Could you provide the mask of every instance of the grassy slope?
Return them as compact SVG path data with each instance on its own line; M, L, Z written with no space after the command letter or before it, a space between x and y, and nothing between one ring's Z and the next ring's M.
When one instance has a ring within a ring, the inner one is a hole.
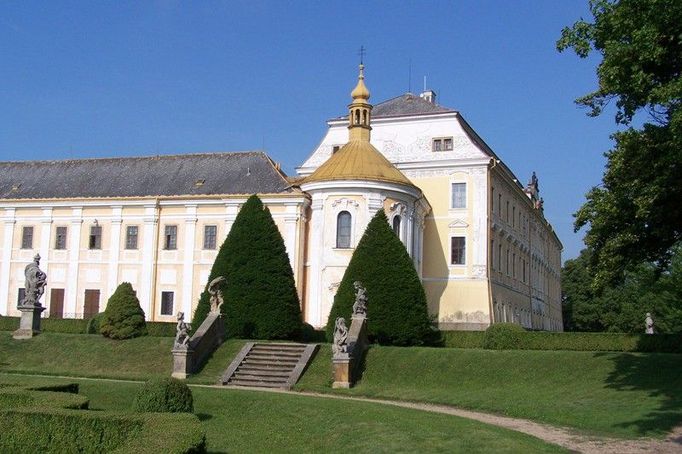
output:
M451 416L359 402L346 402L301 396L205 388L193 388L195 410L206 430L209 450L215 452L429 452L467 453L484 452L514 453L518 452L539 453L567 452L522 434ZM92 410L129 410L134 396L139 388L139 384L79 380L81 393L89 397ZM0 381L20 380L24 383L45 380L28 377L14 377L0 374Z
M100 377L143 380L148 378L169 375L172 367L172 359L171 350L174 339L166 337L143 337L122 341L109 340L99 335L82 335L51 333L44 333L30 340L18 341L12 340L10 332L0 332L0 371L88 377ZM238 340L230 340L216 351L204 370L195 380L204 383L214 383L244 343Z
M589 432L627 437L660 436L682 421L682 355L543 351L496 351L451 349L376 347L370 348L362 381L352 390L330 390L331 366L329 346L324 346L296 388L302 390L343 393L405 400L434 402L493 412L576 428Z

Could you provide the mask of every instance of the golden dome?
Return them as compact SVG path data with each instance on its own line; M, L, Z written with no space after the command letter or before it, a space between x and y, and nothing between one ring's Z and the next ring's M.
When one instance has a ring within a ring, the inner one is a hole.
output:
M358 100L367 102L370 97L370 93L368 89L364 83L364 65L360 63L359 68L360 72L358 78L358 82L356 86L351 93L351 96L354 101Z
M335 153L309 176L305 178L304 183L339 180L360 180L379 181L414 186L412 182L389 161L370 143L364 140L352 140L345 145Z

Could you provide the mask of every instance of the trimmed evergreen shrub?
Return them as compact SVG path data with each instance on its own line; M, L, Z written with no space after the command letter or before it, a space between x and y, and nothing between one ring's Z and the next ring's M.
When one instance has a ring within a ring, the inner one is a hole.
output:
M483 343L485 332L483 331L440 331L443 339L443 346L450 348L455 348L478 349L483 348Z
M367 227L353 255L340 284L330 313L326 329L328 340L333 339L334 322L338 316L350 319L355 298L354 281L361 281L366 288L368 300L367 306L368 334L371 340L387 345L412 345L431 344L437 341L439 334L432 326L424 290L413 263L402 243L389 226L388 221L383 210L379 210Z
M227 277L222 287L224 302L220 312L226 314L227 334L231 337L259 339L296 339L300 337L302 320L299 301L292 270L282 237L269 211L257 196L253 194L241 208L229 233L218 253L212 268L206 285L192 319L192 326L195 331L207 316L210 308L210 296L207 290L208 284L219 275Z
M184 412L189 413L193 413L193 397L190 389L185 383L173 378L159 378L148 381L137 394L134 401L134 411L139 412L174 413L179 413Z
M512 323L496 323L491 325L486 329L483 341L483 348L495 350L518 349L521 345L523 336L526 334L525 330L519 325Z
M100 327L101 323L104 313L99 313L87 321L86 334L100 334Z
M176 331L177 323L171 322L153 322L147 321L146 323L148 335L156 337L173 337L176 335Z
M100 333L106 337L113 339L127 339L141 336L147 334L144 312L141 307L131 284L124 282L119 285L114 293L109 300L100 324Z

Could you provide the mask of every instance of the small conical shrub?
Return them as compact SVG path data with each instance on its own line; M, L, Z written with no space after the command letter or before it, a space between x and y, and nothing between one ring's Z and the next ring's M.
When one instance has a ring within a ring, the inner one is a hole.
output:
M257 196L253 194L240 210L230 231L217 256L209 276L208 282L219 276L225 276L226 280L222 288L225 302L221 308L222 313L226 314L227 334L232 337L264 339L294 339L299 337L302 329L302 318L293 273L282 237L269 211ZM208 313L210 304L208 290L204 289L192 321L193 326L196 330Z
M141 307L134 291L130 283L124 282L119 285L114 293L109 299L103 316L100 323L100 333L106 337L113 339L127 339L140 336L147 334L144 312Z
M388 221L383 210L379 210L367 227L353 255L340 284L330 313L326 329L328 339L333 339L334 321L339 317L350 318L355 297L354 281L361 281L366 288L368 301L367 305L368 331L371 340L388 345L418 345L431 343L437 340L437 332L431 325L425 293L412 261L402 243L389 226Z

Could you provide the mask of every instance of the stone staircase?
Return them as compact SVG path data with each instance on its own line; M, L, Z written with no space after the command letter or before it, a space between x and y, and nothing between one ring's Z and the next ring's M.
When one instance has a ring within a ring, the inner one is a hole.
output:
M312 344L284 343L247 343L242 349L222 375L220 382L222 385L252 387L290 389L297 382L319 346Z

